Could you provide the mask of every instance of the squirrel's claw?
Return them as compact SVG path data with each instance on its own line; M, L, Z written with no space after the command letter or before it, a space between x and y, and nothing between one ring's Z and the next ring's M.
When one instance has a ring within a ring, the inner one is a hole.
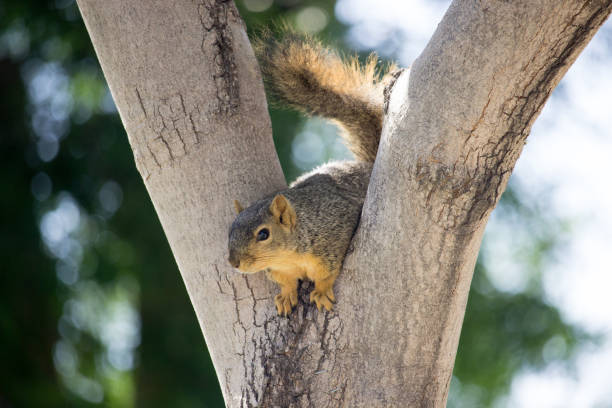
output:
M315 289L310 293L310 303L314 302L316 305L318 310L321 311L323 306L326 310L331 311L333 307L332 301L334 303L335 299L333 292L334 291L330 288L324 292L321 292Z
M291 291L293 292L283 294L283 293L276 295L274 300L277 310L278 315L287 317L291 312L293 306L297 305L297 291Z

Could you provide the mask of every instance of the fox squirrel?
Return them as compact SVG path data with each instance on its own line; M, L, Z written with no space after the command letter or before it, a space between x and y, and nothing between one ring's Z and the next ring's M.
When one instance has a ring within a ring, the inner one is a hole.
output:
M245 274L265 270L268 278L280 285L280 293L274 298L278 315L288 315L297 303L298 280L307 278L314 282L315 288L310 294L310 301L316 303L317 308L331 310L334 301L333 284L339 272L350 242L358 224L379 142L382 124L384 87L390 77L388 69L382 72L376 68L377 58L372 54L362 67L355 58L345 62L335 53L310 37L285 30L280 40L266 32L254 45L269 95L281 103L310 115L319 115L332 120L342 129L342 138L358 160L327 163L301 176L287 189L263 198L245 209L236 201L235 205L238 215L231 226L229 234L229 263Z

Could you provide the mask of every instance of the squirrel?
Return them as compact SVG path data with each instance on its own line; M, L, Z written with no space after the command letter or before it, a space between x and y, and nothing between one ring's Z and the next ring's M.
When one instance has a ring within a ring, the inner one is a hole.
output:
M392 67L378 70L376 55L372 54L362 66L355 56L347 62L312 37L285 30L280 40L269 32L264 33L254 45L268 94L279 103L310 115L319 115L336 123L342 131L340 135L357 160L327 163L301 176L286 189L263 198L245 209L235 200L236 215L229 232L229 263L243 273L253 273L264 270L268 278L280 285L280 292L274 299L278 314L286 317L297 304L298 280L307 279L313 281L315 287L310 294L310 302L314 302L319 310L331 310L335 300L333 287L351 240L358 225L380 139L383 115L383 91L391 76Z

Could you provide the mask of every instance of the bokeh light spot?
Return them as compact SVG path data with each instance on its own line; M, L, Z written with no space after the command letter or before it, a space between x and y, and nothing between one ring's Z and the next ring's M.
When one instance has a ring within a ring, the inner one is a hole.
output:
M327 26L328 22L328 16L321 8L312 6L313 7L307 7L298 12L296 19L296 25L298 29L304 32L313 33L319 32Z
M47 199L50 195L52 191L52 182L49 176L44 172L39 172L32 178L31 185L31 191L36 200L43 201Z
M249 11L256 12L261 12L266 10L273 4L273 0L243 0L243 2L245 6Z

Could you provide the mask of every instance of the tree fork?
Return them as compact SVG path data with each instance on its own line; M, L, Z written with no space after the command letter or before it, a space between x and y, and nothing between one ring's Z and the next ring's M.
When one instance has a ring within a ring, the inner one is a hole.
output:
M143 178L172 249L210 351L227 406L408 406L439 407L445 404L474 265L487 219L502 193L535 118L557 83L610 13L611 1L557 0L507 2L455 0L412 70L401 73L390 93L382 138L360 225L335 288L338 302L332 313L319 313L308 302L306 282L300 290L300 303L289 319L277 318L273 300L276 289L262 275L242 276L227 263L227 230L233 218L233 199L248 203L286 186L272 142L270 124L259 71L237 10L231 0L181 0L171 3L161 0L77 0L133 150L136 164Z

